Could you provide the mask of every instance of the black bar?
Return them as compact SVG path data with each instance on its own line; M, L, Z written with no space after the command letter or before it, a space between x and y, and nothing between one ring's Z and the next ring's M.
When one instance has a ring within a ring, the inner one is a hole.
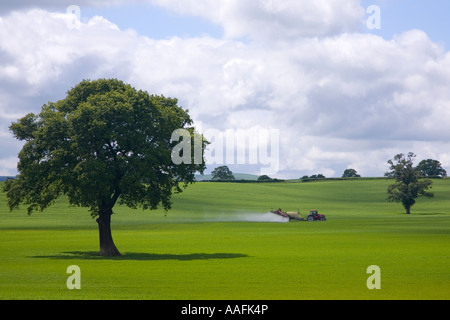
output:
M374 301L345 300L341 301L327 300L276 301L270 300L232 300L228 301L204 300L175 300L171 301L163 300L105 300L72 301L64 300L27 300L15 301L2 300L0 306L4 314L10 311L15 315L53 316L88 317L100 315L103 319L107 316L114 316L115 319L124 316L138 315L146 317L154 317L159 315L173 319L277 319L284 316L288 317L304 315L312 313L316 316L346 316L353 315L363 318L377 316L409 316L416 316L421 312L432 310L434 314L448 310L449 301L396 301L392 300Z

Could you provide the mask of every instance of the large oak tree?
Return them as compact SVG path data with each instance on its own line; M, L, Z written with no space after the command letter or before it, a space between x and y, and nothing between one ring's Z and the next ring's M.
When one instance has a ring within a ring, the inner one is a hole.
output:
M43 105L40 114L30 113L11 125L10 129L16 138L26 142L19 154L18 176L6 182L4 187L11 210L18 208L20 204L26 204L30 215L33 210L43 210L53 203L60 195L67 195L71 204L88 208L98 224L100 245L100 255L105 256L116 256L120 254L113 241L111 233L111 215L116 204L126 205L132 208L156 209L160 205L167 210L171 207L171 196L173 192L181 192L182 188L193 182L195 171L203 173L205 161L176 165L171 158L171 152L177 142L171 140L172 132L177 129L185 128L194 135L194 129L190 127L192 121L187 111L177 105L177 100L156 95L150 95L116 79L100 79L95 81L85 80L69 90L65 99Z

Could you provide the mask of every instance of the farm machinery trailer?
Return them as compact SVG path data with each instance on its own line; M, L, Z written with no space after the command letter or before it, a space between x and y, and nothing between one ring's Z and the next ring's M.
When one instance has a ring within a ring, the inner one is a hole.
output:
M281 208L275 211L273 210L269 211L274 214L276 214L289 219L289 220L304 221L304 220L309 221L326 221L326 217L324 214L320 214L319 215L318 210L310 210L310 212L306 218L305 220L300 213L300 211L294 212L283 212Z

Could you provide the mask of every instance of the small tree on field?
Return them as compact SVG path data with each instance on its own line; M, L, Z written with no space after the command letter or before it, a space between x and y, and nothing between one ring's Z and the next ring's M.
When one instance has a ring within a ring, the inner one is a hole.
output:
M387 190L388 196L388 201L393 202L401 202L406 210L406 214L411 214L411 208L415 203L415 199L420 196L433 197L435 194L425 191L432 187L432 181L429 179L424 179L420 180L421 176L419 172L413 167L413 160L415 157L414 153L409 152L407 156L403 154L397 154L393 159L388 161L391 171L386 172L385 176L394 178L396 179L396 183L389 185Z
M262 175L258 177L257 180L259 182L265 182L272 181L274 180L267 175Z
M357 172L355 169L346 169L343 174L342 176L343 178L348 177L348 178L357 177L361 177Z
M231 170L226 166L222 166L215 168L212 172L212 180L215 181L233 181L236 179L235 178Z
M114 79L102 79L94 81L84 80L69 91L65 99L43 105L40 114L29 114L11 125L10 129L16 138L26 142L19 154L18 175L16 179L8 180L4 186L10 210L18 208L20 204L27 204L29 214L36 209L43 210L53 203L61 194L67 195L71 204L88 208L98 224L100 245L100 255L105 256L115 256L120 255L112 239L110 222L114 206L118 203L134 208L155 209L161 204L165 210L171 209L171 196L173 192L181 192L180 184L185 187L194 181L194 173L198 171L202 173L205 168L204 163L175 165L171 158L171 151L177 142L171 140L172 132L177 129L186 128L194 135L193 128L188 127L193 123L187 112L177 105L177 100L149 94L144 91L139 91L121 81Z
M441 164L439 161L431 159L426 159L428 160L422 160L418 165L416 168L417 171L421 173L423 177L436 178L442 178L447 176L447 172L443 169Z

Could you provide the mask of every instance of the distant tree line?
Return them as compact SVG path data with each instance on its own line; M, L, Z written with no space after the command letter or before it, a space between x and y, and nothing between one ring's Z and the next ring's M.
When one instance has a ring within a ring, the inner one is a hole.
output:
M442 178L447 177L447 173L445 169L443 169L441 163L437 160L427 159L422 161L415 167L413 169L420 177L427 178ZM342 173L342 178L360 178L361 176L354 168L348 168L350 169L345 169L343 175ZM300 178L303 181L309 181L319 179L325 179L326 177L322 174L315 174L310 176L305 175ZM385 177L390 178L395 178L395 173L392 171L385 173Z
M272 178L266 175L262 175L258 177L257 182L280 182L285 180L281 180L276 178Z
M425 178L440 178L447 177L447 172L443 169L441 163L437 160L427 159L422 161L415 167L413 167L414 172L420 177ZM221 181L219 182L228 181L236 181L232 171L225 165L215 168L212 172L212 181ZM344 170L341 178L361 178L361 176L354 168L349 168ZM313 181L320 179L327 179L323 174L319 173L320 174L314 174L310 176L306 175L303 176L299 179L304 182ZM266 175L262 175L257 178L256 182L279 182L284 180L270 177ZM385 177L390 178L396 178L395 171L392 171L385 173Z
M322 174L316 174L309 176L305 175L301 177L301 181L305 182L312 181L319 179L325 179L326 177Z
M244 180L246 179L237 180L234 176L232 171L226 166L219 166L213 170L211 174L212 176L211 181L216 182L255 182L255 180ZM278 182L285 181L276 178L272 178L267 175L260 175L256 180L256 182Z

